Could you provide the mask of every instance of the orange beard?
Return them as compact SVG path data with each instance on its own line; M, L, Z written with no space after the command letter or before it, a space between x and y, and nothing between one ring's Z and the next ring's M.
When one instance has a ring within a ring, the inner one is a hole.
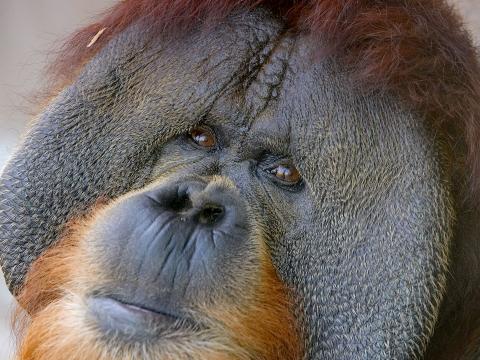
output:
M129 359L162 360L204 359L215 360L293 360L301 358L299 338L290 309L291 305L284 287L277 275L265 250L259 260L261 269L254 284L252 300L242 304L220 304L203 312L212 322L206 330L193 333L178 333L155 340L128 342L101 333L88 317L85 294L87 285L101 282L102 274L85 254L85 243L82 238L93 218L77 221L58 245L46 251L32 266L18 300L22 308L18 308L14 317L14 326L18 341L17 360L125 360Z

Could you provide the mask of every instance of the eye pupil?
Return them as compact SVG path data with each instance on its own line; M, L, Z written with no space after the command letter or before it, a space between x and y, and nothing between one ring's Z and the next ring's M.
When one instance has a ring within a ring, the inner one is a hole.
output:
M271 170L271 173L281 180L290 183L297 183L300 181L301 177L300 173L298 171L295 166L288 164L281 164Z
M205 127L199 127L190 131L190 136L193 141L194 142L201 147L210 148L214 147L216 143L216 139L214 134L213 131Z

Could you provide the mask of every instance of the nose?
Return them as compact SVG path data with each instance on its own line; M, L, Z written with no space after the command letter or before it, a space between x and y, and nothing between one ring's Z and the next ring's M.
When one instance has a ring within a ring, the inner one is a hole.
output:
M238 191L225 179L216 178L210 181L184 179L165 183L133 194L109 209L99 222L94 232L95 236L114 256L106 261L112 271L112 275L124 284L133 284L131 295L136 303L146 304L155 309L173 309L182 304L189 303L201 293L209 296L222 286L220 280L233 277L234 268L230 265L240 263L249 257L256 248L247 208L248 204Z
M146 194L153 202L157 204L160 211L167 211L172 213L179 217L182 221L188 221L200 225L209 226L213 227L219 224L227 214L224 203L228 203L228 196L221 198L205 191L207 184L200 181L190 181L172 185L168 187L155 189Z
M192 308L199 299L212 300L225 285L225 279L237 279L239 265L254 263L258 253L257 237L252 236L254 228L250 221L247 202L228 180L223 178L215 178L209 181L185 179L169 182L134 193L111 206L96 223L90 234L100 250L95 253L100 257L104 272L109 280L107 295L128 304L133 304L158 313L181 318L183 310Z
M134 201L138 206L129 207L138 211L135 223L136 233L142 235L139 239L141 243L156 243L150 249L156 249L157 254L150 252L147 256L155 255L155 259L161 259L162 266L171 267L178 274L178 268L179 264L185 263L190 271L195 271L196 266L208 266L211 270L216 271L218 267L223 265L217 264L218 259L233 256L244 249L248 244L250 236L250 228L246 203L235 189L222 181L184 180L168 184L164 184L140 194L140 202ZM165 256L175 257L175 261L163 261ZM143 229L146 223L149 230Z

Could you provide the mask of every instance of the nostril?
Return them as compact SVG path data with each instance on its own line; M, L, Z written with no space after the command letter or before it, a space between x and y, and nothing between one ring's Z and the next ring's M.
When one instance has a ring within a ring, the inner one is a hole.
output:
M207 204L202 208L198 214L198 222L205 225L212 225L220 220L224 215L225 211L223 207L219 205L213 204Z
M172 210L176 212L181 212L189 209L192 207L192 203L190 199L190 197L186 192L182 194L180 194L172 199L171 200L168 205L168 207Z

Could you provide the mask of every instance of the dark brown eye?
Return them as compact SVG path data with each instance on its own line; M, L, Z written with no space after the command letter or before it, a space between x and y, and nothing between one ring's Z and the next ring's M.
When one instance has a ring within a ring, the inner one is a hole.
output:
M275 167L276 168L271 169L271 173L276 176L279 180L292 184L296 184L297 183L301 180L301 176L299 172L296 167L292 164L280 164Z
M213 148L216 144L216 140L215 135L212 130L206 127L198 127L193 129L189 132L191 139L198 145L205 148Z

